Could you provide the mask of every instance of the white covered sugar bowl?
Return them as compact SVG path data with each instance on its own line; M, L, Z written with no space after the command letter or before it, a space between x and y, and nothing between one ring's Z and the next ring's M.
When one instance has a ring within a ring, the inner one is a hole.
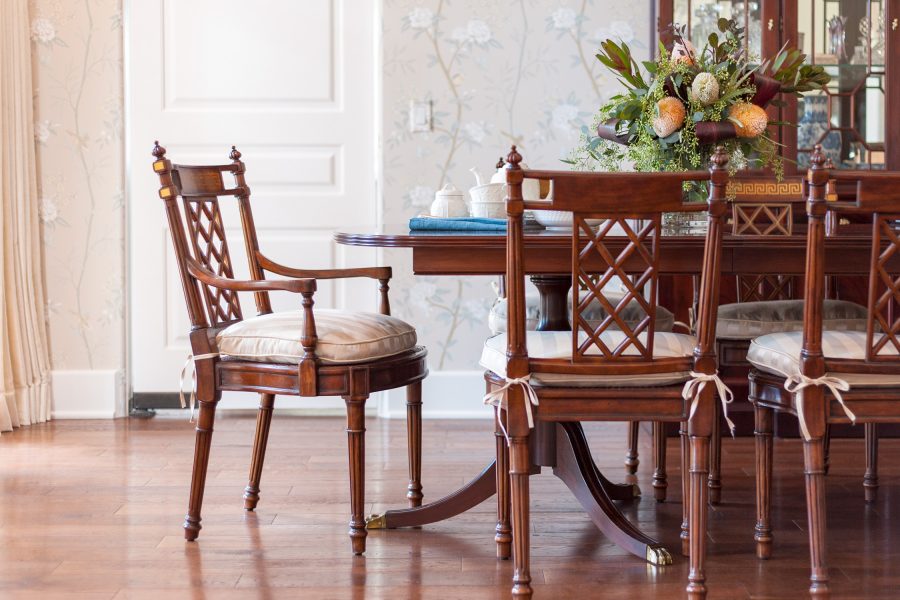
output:
M468 209L465 200L465 194L450 183L447 183L443 188L435 193L435 199L430 208L430 215L434 217L448 218L457 217L464 217L468 216Z

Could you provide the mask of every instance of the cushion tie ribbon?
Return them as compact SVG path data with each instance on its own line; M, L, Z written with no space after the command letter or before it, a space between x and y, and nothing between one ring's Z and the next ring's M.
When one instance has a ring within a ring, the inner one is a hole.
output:
M689 419L693 417L698 406L700 395L709 381L713 383L720 398L723 415L729 427L732 437L734 437L735 425L728 416L728 412L727 405L732 403L734 397L732 392L719 377L718 372L711 374L700 373L691 371L690 373L691 379L686 382L682 391L682 397L686 400L690 400L691 404L689 412Z
M812 437L807 427L804 414L802 394L798 394L805 388L811 386L824 386L829 389L837 400L852 423L856 423L856 416L847 406L840 392L850 390L849 383L837 377L825 375L817 378L811 378L802 374L788 376L784 384L784 389L790 393L798 395L796 404L800 430L805 441L810 441Z
M199 355L189 355L184 364L181 373L179 384L179 393L180 403L182 408L187 408L188 404L185 399L184 388L184 382L189 369L190 370L191 380L191 387L189 397L190 416L188 421L193 422L194 418L196 387L196 361L218 357L220 353L208 353Z
M486 394L483 399L484 405L491 405L502 409L507 407L506 398L506 391L514 385L518 385L523 388L525 396L525 409L529 428L534 428L534 423L532 406L539 406L538 397L534 389L529 382L531 375L529 374L522 377L511 379L506 377L504 385ZM498 423L506 438L509 442L509 437L498 412L497 417Z

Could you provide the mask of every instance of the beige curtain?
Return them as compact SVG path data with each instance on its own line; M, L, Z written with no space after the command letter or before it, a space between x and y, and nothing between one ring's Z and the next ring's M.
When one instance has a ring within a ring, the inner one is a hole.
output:
M28 0L0 0L0 431L8 431L15 427L49 420L51 407L50 364L45 311L33 122L31 49L29 35Z

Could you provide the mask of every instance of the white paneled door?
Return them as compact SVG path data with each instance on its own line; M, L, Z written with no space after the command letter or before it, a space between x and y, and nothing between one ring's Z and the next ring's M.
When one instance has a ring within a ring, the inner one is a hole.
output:
M262 251L281 263L309 269L375 264L371 252L337 247L330 239L335 228L374 228L378 220L375 168L375 56L375 3L346 0L127 0L128 187L130 272L131 378L135 393L177 391L179 374L189 350L187 335L189 326L158 190L159 184L151 168L153 141L159 139L173 162L188 164L225 164L233 143L243 154ZM320 284L316 305L371 310L375 307L375 287L367 281ZM223 200L224 219L238 277L248 276L236 207ZM272 298L277 309L299 308L299 298L288 295ZM256 310L250 297L242 299L245 316ZM254 406L255 399L244 393L241 405Z

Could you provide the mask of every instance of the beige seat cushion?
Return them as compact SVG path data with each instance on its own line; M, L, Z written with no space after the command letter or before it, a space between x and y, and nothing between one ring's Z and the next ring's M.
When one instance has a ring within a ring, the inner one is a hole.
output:
M756 338L751 342L747 357L749 362L762 371L784 377L796 376L800 374L800 357L803 333L797 331L773 333ZM865 360L866 352L866 333L853 331L824 331L822 337L822 346L824 358L859 360ZM878 387L900 385L900 375L849 373L834 373L833 375L848 382L852 386L863 386ZM889 343L881 354L897 355L897 350Z
M717 321L717 339L744 339L748 340L771 333L787 331L802 331L804 300L781 300L723 304L719 306ZM867 308L852 302L836 300L825 300L823 308L823 329L831 331L865 331L867 323Z
M316 309L314 313L318 338L315 355L324 363L349 363L364 362L396 355L414 348L417 340L415 329L400 319L375 313L355 312L327 309ZM300 310L273 313L243 320L228 327L217 335L217 344L221 355L257 361L292 364L297 364L305 352L300 341L304 319Z
M488 325L492 333L496 335L507 331L507 298L499 298L490 309ZM531 331L535 330L540 320L540 297L528 294L526 298L526 330ZM635 327L647 314L637 301L631 301L620 314L623 319L630 327ZM657 305L655 329L660 332L669 332L673 330L675 321L673 312L663 307ZM583 314L589 323L597 324L606 317L606 312L598 300L593 300ZM624 293L607 293L606 298L615 305L624 297ZM569 317L571 322L571 297Z
M635 387L668 385L683 382L690 378L688 371L667 373L632 375L585 375L550 373L532 373L532 383L549 386L598 387ZM525 334L529 358L570 358L572 350L572 331L529 331ZM654 338L654 358L691 357L697 340L689 335L657 331ZM507 337L504 332L486 340L479 364L484 368L502 377L506 377L506 360ZM611 330L601 334L602 341L609 347L616 347L625 337L621 331ZM630 347L624 354L634 356L638 353ZM639 338L645 342L646 333ZM582 333L580 339L586 339L586 335Z

